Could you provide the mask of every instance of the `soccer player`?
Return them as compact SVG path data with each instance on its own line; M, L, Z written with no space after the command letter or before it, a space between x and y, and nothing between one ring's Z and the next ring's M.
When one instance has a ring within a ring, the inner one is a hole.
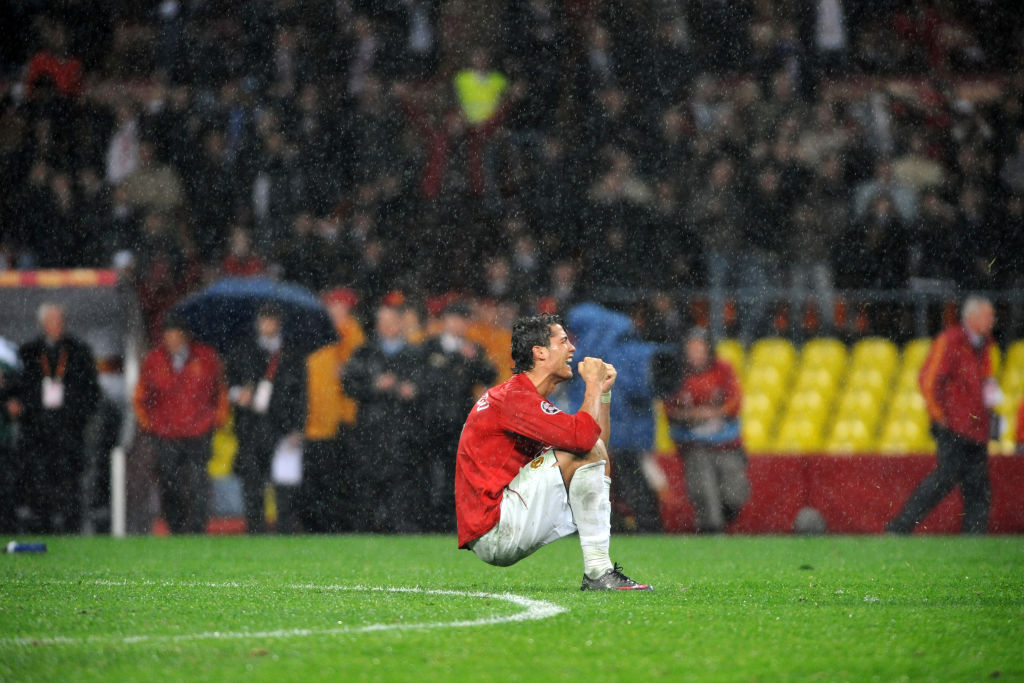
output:
M544 314L517 320L512 329L511 353L514 364L513 377L488 391L474 404L464 426L457 452L455 483L459 548L469 548L482 560L496 566L510 566L549 543L578 531L585 565L581 590L650 590L650 586L629 579L609 558L610 524L610 466L606 445L610 430L609 405L617 371L600 359L588 357L578 364L578 371L587 388L578 413L566 414L545 399L557 385L573 377L574 348L558 316Z

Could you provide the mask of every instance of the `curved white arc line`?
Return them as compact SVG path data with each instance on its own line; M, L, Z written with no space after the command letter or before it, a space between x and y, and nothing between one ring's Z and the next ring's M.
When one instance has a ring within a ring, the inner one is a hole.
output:
M408 587L321 585L315 584L289 584L282 588L297 590L354 591L404 593L413 593L499 600L523 607L524 611L509 615L495 615L474 619L445 622L422 622L403 624L370 624L362 626L321 629L282 629L267 631L212 631L178 635L88 636L79 638L60 636L37 638L28 637L0 638L0 644L27 646L50 645L68 645L96 642L120 642L126 644L149 642L175 642L215 639L274 638L342 635L386 631L428 630L438 628L461 628L546 619L568 611L567 608L546 601L529 598L511 593L493 593ZM150 586L189 588L205 587L214 588L247 588L256 585L233 582L198 582L109 580L99 579L82 581L60 580L44 580L31 583L38 584L121 586L127 587Z

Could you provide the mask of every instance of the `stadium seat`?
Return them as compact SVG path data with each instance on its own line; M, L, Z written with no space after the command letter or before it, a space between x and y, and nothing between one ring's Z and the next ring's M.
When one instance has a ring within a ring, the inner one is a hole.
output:
M845 369L848 359L848 352L846 346L837 339L825 337L818 337L810 340L804 345L800 355L801 366L807 368L825 367L835 375L840 375Z
M910 368L916 373L923 364L930 349L932 340L929 338L918 338L907 343L904 348L902 365L904 369Z
M897 391L904 391L917 389L919 385L919 377L920 369L903 365L898 371L894 384Z
M793 384L793 391L809 390L813 389L830 398L833 396L839 383L839 373L825 366L818 366L812 367L802 366L798 371Z
M774 414L777 408L777 404L770 395L761 391L752 391L743 397L740 410L742 419L751 418L755 418L763 420L770 419Z
M795 364L797 354L794 346L789 340L779 337L770 337L757 340L751 347L748 363L749 369L768 366L777 368L784 379L787 379Z
M993 344L990 349L990 356L992 376L997 377L1000 375L1002 368L1002 354L998 344Z
M893 417L921 419L927 419L927 412L923 396L917 389L897 391L893 396L889 408L889 415Z
M1024 393L1024 368L1015 367L1007 364L1000 380L1000 385L1003 391L1008 394L1017 394Z
M899 354L896 345L889 340L877 337L861 339L854 345L851 360L851 372L866 367L877 369L886 379L895 369L899 358Z
M878 401L884 401L886 393L889 389L886 375L878 368L867 366L860 366L851 370L847 380L847 384L848 388L856 388L865 389L871 391Z
M741 419L741 431L745 449L750 452L760 452L766 450L769 444L768 429L765 422L760 419L754 418Z
M874 445L870 426L863 420L853 417L837 419L826 441L824 448L827 453L844 453L867 452L872 450Z
M759 392L767 394L775 400L781 396L785 387L785 378L781 370L777 366L756 364L751 363L743 383L744 390L749 393Z
M878 447L880 452L893 454L934 452L935 445L929 433L927 420L921 421L915 419L899 418L893 418L884 426Z
M873 392L863 387L849 387L840 397L837 405L836 416L837 421L848 419L854 419L859 420L865 424L869 430L873 430L882 412L883 404Z
M1008 347L1005 362L1006 369L1013 368L1024 371L1024 339L1011 343Z
M787 414L799 414L819 423L824 423L827 411L831 402L821 391L812 388L794 391L787 407Z
M821 450L822 445L821 432L821 422L795 413L789 413L783 420L780 426L779 433L773 445L773 451L781 453L806 453Z
M742 378L745 368L745 351L743 346L738 340L732 339L722 339L716 346L716 355L731 364L738 377Z

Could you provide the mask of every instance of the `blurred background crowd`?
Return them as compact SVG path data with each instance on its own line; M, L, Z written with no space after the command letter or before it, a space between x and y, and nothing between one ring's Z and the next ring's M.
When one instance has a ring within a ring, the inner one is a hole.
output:
M835 324L834 289L902 289L914 281L941 281L971 290L1016 287L1024 273L1024 146L1021 21L1011 1L813 0L721 2L717 0L525 0L466 2L356 0L221 2L213 0L108 3L74 0L7 4L0 12L13 31L0 53L0 156L5 184L0 214L0 267L119 267L135 280L151 324L184 293L220 275L265 273L321 291L333 286L352 286L370 309L390 290L421 297L453 290L532 308L541 297L554 307L574 299L642 289L675 296L687 288L751 292L739 316L747 342L772 322L758 292L773 287L814 294L822 325ZM734 320L717 298L709 311L717 332Z

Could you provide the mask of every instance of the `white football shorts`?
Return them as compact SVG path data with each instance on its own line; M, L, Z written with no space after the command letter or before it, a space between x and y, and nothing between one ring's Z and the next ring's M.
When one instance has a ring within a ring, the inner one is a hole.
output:
M497 566L509 566L528 556L543 546L573 533L577 530L568 501L567 493L554 451L549 449L522 468L516 476L504 489L498 524L470 545L474 553L486 563Z

